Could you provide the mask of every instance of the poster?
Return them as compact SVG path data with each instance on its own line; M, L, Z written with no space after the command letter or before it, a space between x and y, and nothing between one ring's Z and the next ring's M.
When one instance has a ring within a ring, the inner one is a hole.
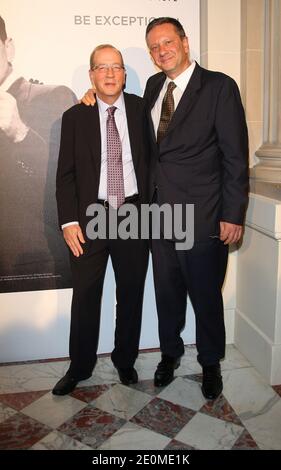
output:
M198 17L199 13L198 0L123 0L117 3L111 0L83 0L79 2L72 0L51 1L15 0L2 0L0 14L0 114L0 293L68 288L71 284L67 250L58 224L55 196L55 178L59 148L61 115L64 111L75 104L90 86L88 74L90 53L98 44L111 43L122 52L127 72L126 91L142 96L147 78L156 71L148 53L145 42L145 29L150 20L159 16L172 16L178 18L184 26L190 41L192 58L198 59L199 51Z

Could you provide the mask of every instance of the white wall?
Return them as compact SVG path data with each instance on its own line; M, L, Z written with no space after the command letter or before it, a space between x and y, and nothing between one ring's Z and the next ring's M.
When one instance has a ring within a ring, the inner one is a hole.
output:
M35 1L1 0L1 14L5 20L9 35L13 37L16 49L15 65L19 74L48 83L68 85L80 97L89 86L88 73L88 62L90 53L97 44L109 42L117 46L122 51L128 72L127 91L142 95L146 80L155 70L147 52L144 39L145 28L150 17L165 16L178 17L184 26L189 37L192 57L199 61L200 48L199 39L199 0L162 1L158 0L143 0L139 1L123 0L119 2L112 0L83 0L78 3L76 0L63 0ZM67 356L70 313L71 289L0 294L0 362ZM104 287L99 352L111 352L113 342L115 301L113 272L109 263ZM151 267L147 277L144 305L141 348L158 347L157 321ZM231 260L228 278L224 292L227 330L229 343L233 338L233 314L235 306L236 263ZM190 304L188 304L186 328L183 333L184 342L195 343L194 316ZM85 24L75 24L74 16L84 17Z
M271 385L280 384L281 380L281 246L281 206L280 201L255 194L250 194L250 200L247 214L244 241L238 261L237 296L237 306L235 320L235 343L239 349Z

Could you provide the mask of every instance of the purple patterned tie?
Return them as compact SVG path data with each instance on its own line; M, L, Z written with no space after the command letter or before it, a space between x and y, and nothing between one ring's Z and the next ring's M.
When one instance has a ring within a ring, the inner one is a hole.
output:
M118 209L123 204L125 200L124 179L123 174L122 151L122 146L119 134L116 125L114 115L116 108L117 107L113 106L107 109L108 114L107 123L107 195L109 203L114 209Z

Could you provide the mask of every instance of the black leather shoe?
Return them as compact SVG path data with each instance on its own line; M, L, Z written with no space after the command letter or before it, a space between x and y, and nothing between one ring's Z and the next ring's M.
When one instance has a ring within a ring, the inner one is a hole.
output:
M133 368L135 367L125 368L120 368L116 367L120 380L122 384L127 385L134 384L138 382L138 376L137 371Z
M77 384L80 380L85 380L91 376L80 378L82 379L77 379L72 377L69 372L67 372L64 377L61 378L57 383L51 392L55 395L60 395L60 396L68 394L72 392L75 388Z
M203 371L202 392L205 398L209 400L213 400L217 398L221 393L223 389L223 384L222 380L220 364L215 364L217 365L205 366L203 367Z
M180 358L174 358L167 355L162 354L162 359L160 363L158 364L154 377L154 385L158 387L162 387L167 385L173 381L174 377L174 370L178 368L180 365Z

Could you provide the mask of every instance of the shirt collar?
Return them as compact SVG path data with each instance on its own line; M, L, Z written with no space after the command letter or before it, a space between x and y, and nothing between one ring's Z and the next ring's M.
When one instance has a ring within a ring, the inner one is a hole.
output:
M98 105L99 108L102 113L106 113L108 108L112 106L114 106L119 110L123 112L125 112L125 105L123 91L120 96L118 98L114 103L110 105L101 100L96 94L96 97Z
M13 71L8 75L4 81L0 86L0 89L4 91L7 91L11 86L20 76L15 70L11 70Z
M180 90L183 93L185 89L188 84L196 65L196 61L192 61L188 68L186 69L179 75L173 80L168 77L167 78L165 84L166 88L168 85L172 80Z

